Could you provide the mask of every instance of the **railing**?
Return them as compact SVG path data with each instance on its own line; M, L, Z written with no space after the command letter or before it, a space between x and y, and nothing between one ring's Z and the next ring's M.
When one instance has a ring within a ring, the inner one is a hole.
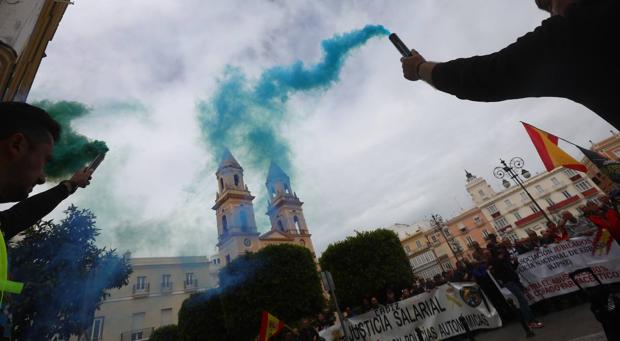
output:
M161 285L161 291L164 292L172 292L173 283L171 282L162 282Z
M154 328L155 327L151 327L149 328L140 329L136 330L128 331L121 333L121 341L137 341L148 340L153 332Z
M190 281L185 280L184 283L184 290L187 291L192 291L197 289L198 288L197 279L194 279Z
M150 283L145 283L145 285L141 287L138 287L135 283L133 286L132 293L134 297L147 296L149 295L150 289Z
M500 211L497 211L495 212L490 215L494 218L496 218L500 216L501 215Z

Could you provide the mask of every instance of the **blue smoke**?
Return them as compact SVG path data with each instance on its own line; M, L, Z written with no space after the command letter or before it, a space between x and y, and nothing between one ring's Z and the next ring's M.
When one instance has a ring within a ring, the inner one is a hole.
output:
M363 45L372 37L389 35L389 31L380 25L367 25L362 29L335 36L322 42L323 58L318 64L306 66L301 60L286 66L276 66L264 71L256 82L250 83L238 68L228 66L213 97L207 102L198 103L199 119L204 139L214 150L215 155L220 155L224 146L234 149L242 147L248 151L248 162L256 168L265 168L269 160L273 160L286 170L290 170L290 146L279 133L280 126L286 115L286 103L291 95L299 91L326 90L337 81L344 62L350 51Z

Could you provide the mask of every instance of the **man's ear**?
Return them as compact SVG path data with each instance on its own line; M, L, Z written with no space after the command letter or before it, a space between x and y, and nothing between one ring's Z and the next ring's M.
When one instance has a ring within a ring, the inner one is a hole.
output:
M14 157L24 152L28 147L28 141L23 133L15 133L8 138L8 152L10 156Z

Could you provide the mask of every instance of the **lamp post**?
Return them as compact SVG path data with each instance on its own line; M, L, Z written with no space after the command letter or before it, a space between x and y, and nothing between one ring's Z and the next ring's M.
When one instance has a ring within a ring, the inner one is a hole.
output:
M503 179L502 184L505 188L509 188L511 184L504 178L508 177L512 178L515 183L519 185L528 196L533 204L534 204L543 215L548 222L552 222L546 213L533 197L523 184L523 180L519 177L522 176L526 179L530 178L531 174L527 170L523 168L524 164L524 160L519 157L512 158L508 164L504 160L500 159L501 167L496 167L493 172L494 176L499 179ZM516 172L521 169L521 173L520 175Z
M435 228L439 230L440 234L442 235L452 254L455 259L455 260L459 260L453 249L453 246L448 239L443 229L443 219L440 215L436 214L432 214L431 217L431 221L432 221ZM440 265L443 271L443 265L440 261Z

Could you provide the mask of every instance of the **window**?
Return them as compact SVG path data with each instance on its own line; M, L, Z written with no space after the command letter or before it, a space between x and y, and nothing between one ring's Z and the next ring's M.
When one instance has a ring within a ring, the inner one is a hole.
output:
M519 212L515 212L514 215L515 219L518 220L522 219L521 214L520 216Z
M131 341L135 341L144 339L144 337L143 332L145 316L145 312L141 312L139 313L134 313L132 316L132 328Z
M488 209L488 211L492 214L498 211L496 206L494 205L496 204L493 204L489 205L487 209Z
M572 177L578 174L574 171L574 170L566 168L565 170L564 168L564 172L567 176Z
M411 251L410 246L408 245L406 245L405 248L406 251L410 253Z
M235 174L234 177L234 182L235 186L239 186L239 176Z
M240 220L241 230L245 232L249 232L249 224L248 215L246 211L245 210L241 210L239 214Z
M431 237L431 238L433 242L434 243L438 242L438 239L436 235L434 233Z
M543 188L539 185L536 185L535 188L539 194L545 193L544 192Z
M471 246L473 243L473 238L472 240L471 236L466 236L465 238L468 246Z
M186 283L191 286L194 282L194 273L189 272L187 273L186 274Z
M226 233L228 232L228 228L227 219L226 215L223 215L222 218L222 222L223 232Z
M294 216L293 222L294 220L295 227L298 233L301 233L301 230L298 217L296 216Z
M545 200L549 206L551 206L555 204L551 198L550 197L546 197L548 198L545 198Z
M484 239L488 238L489 234L488 230L484 229L483 229L482 233L484 238L486 238Z
M503 217L495 221L494 224L497 229L501 229L509 225L507 220Z
M286 193L290 194L290 190L287 184L284 184L284 188Z
M137 279L136 290L145 290L146 286L146 276L138 276Z
M504 200L504 202L507 208L509 208L513 206L512 202L508 199Z
M560 185L560 183L558 179L554 177L552 177L551 180L553 184L553 185L558 186Z
M284 231L284 228L282 223L281 220L278 220L277 224L280 230L283 231Z
M102 335L103 327L104 317L96 317L93 321L93 323L91 331L91 336L90 340L95 341L99 341L102 339Z
M591 188L592 187L588 181L586 180L579 182L575 184L576 187L582 192L583 192Z
M567 190L563 190L565 191L562 191L562 193L566 199L570 198L571 196L571 195Z
M416 240L416 244L417 248L422 248L422 244L420 240Z
M164 274L162 277L162 287L165 288L169 288L171 285L171 275L169 274Z
M455 251L461 251L462 249L462 248L458 240L454 240L452 243L452 249Z
M529 198L525 192L520 192L520 197L521 195L522 200L528 200Z
M443 231L445 236L451 236L450 231L448 228L444 228Z
M481 218L478 216L476 216L475 215L474 220L476 224L481 224L482 222Z
M478 193L480 197L484 197L485 195L483 191L482 190L478 190Z
M172 308L164 308L166 309L161 309L161 322L160 326L165 326L173 324L172 315Z
M219 182L220 186L220 190L223 190L224 187L223 178L218 179L220 180Z
M509 232L511 233L506 234L506 237L512 241L515 242L518 240L518 236L513 232Z
M226 264L229 264L231 262L231 258L229 254L227 255L226 256Z
M530 204L529 206L533 213L536 213L540 211L540 209L534 204Z

